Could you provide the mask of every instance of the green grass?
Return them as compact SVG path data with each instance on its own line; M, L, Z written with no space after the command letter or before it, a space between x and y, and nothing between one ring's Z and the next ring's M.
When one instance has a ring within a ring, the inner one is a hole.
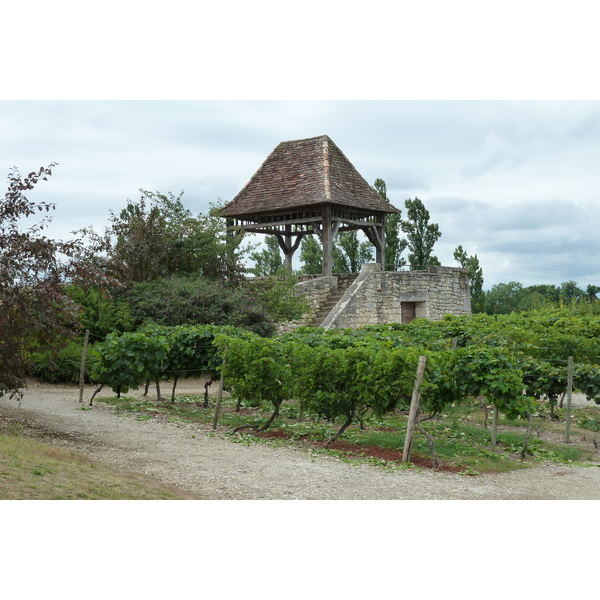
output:
M491 450L491 411L487 415L478 401L472 400L446 409L444 414L423 422L423 426L434 438L436 451L445 467L464 470L468 474L506 471L523 468L542 461L569 464L599 461L591 448L591 441L600 421L600 407L594 406L572 410L571 438L587 439L586 443L564 444L561 439L564 435L564 409L557 409L558 420L550 420L547 408L542 404L534 422L526 459L520 458L528 422L521 420L510 420L500 414L496 451ZM341 423L316 422L307 415L303 421L298 422L298 406L292 402L282 404L279 417L268 431L270 435L258 436L249 430L229 438L242 443L267 443L273 445L292 444L308 446L311 452L321 452L326 441L334 435ZM397 412L382 418L366 417L363 430L356 422L339 439L361 447L364 459L382 465L390 463L399 466L399 461L377 459L375 449L385 449L402 453L407 419L406 412ZM210 408L203 408L201 395L181 395L173 403L169 400L160 402L145 399L137 400L125 397L119 400L113 398L101 400L112 404L118 410L138 413L138 418L158 418L212 424L214 416L214 396ZM237 426L265 423L273 407L265 403L258 406L242 406L241 412L235 412L236 401L227 395L222 404L219 425L232 431ZM430 450L426 438L418 430L413 443L413 456L430 457ZM328 450L332 454L349 459L349 452ZM544 433L552 437L552 441L542 439Z
M0 500L118 500L122 499L137 500L184 499L182 495L170 488L144 476L127 472L95 462L82 454L21 436L17 430L11 434L0 433Z

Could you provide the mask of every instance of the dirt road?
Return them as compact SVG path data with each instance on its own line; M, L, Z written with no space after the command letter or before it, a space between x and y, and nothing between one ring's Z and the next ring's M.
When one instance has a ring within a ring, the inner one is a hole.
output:
M43 385L32 384L26 390L21 406L5 397L0 399L0 418L45 441L82 452L97 460L142 473L192 493L200 499L312 499L331 500L338 499L387 500L528 499L600 499L600 468L546 465L504 474L469 476L412 469L388 472L371 465L350 465L330 456L309 454L302 450L235 443L223 437L224 430L213 432L211 426L136 420L134 415L116 415L112 409L101 402L86 410L78 403L79 393L77 386ZM94 389L86 386L84 397L87 403Z

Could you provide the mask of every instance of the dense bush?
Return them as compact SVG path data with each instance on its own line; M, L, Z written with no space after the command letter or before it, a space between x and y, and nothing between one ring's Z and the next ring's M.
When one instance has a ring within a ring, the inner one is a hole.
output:
M46 351L33 353L29 358L30 366L29 372L32 376L49 383L79 383L83 346L82 341L75 341L70 343L58 352ZM90 383L92 370L98 361L98 354L92 345L88 345L86 354L85 373L85 382Z
M293 297L293 281L274 280L273 284L253 285L248 283L234 286L221 281L211 281L204 278L172 277L149 282L137 284L132 287L126 295L136 327L149 322L166 326L211 324L220 326L227 325L244 328L263 336L271 336L276 332L278 322L299 317L303 311L301 300Z
M95 288L87 288L77 285L69 285L66 290L69 297L78 304L81 309L79 319L82 330L89 330L92 339L104 339L108 333L132 331L134 326L133 318L128 303L122 299L112 297L107 293Z

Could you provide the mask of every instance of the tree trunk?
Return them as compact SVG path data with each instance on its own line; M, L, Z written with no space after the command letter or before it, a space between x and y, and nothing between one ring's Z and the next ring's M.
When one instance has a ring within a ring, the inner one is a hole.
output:
M209 394L208 389L212 384L214 380L213 381L212 376L204 385L205 388L204 401L203 407L206 408L210 407L209 406Z
M338 437L342 435L345 430L349 427L352 422L355 415L355 411L351 411L353 412L348 413L347 418L345 422L342 426L335 434L325 445L326 450Z
M524 441L523 447L520 456L523 461L528 453L528 445L531 434L532 428L532 415L527 411L528 421L528 427Z
M426 438L431 452L433 468L436 469L442 467L442 463L439 457L436 452L435 448L434 439L423 427L420 420L417 421L417 426L419 430Z
M90 400L89 405L89 406L93 406L92 405L93 400L98 393L103 389L104 384L101 384L94 392Z
M176 387L178 380L178 376L176 376L175 375L172 389L171 402L174 403L175 401L175 393Z
M488 423L489 413L487 405L485 399L482 399L480 403L482 408L483 408L485 414L484 423L484 428L487 429L488 427Z
M274 411L271 416L264 425L260 427L257 425L245 425L236 427L233 432L236 433L244 429L252 429L258 432L264 431L270 427L279 414L279 411L281 403L280 401L275 407Z
M492 452L496 451L497 432L498 420L498 409L495 405L494 407L491 437L491 446Z
M553 420L557 420L558 418L555 413L555 409L557 404L557 397L551 396L553 397L549 397L550 411L550 419Z

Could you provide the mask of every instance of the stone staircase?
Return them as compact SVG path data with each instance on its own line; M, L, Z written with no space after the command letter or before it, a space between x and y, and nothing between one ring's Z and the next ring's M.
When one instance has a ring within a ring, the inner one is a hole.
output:
M318 327L322 324L325 319L343 296L346 290L342 289L343 290L338 289L337 291L333 291L327 299L315 316L312 322L307 326L314 327Z

